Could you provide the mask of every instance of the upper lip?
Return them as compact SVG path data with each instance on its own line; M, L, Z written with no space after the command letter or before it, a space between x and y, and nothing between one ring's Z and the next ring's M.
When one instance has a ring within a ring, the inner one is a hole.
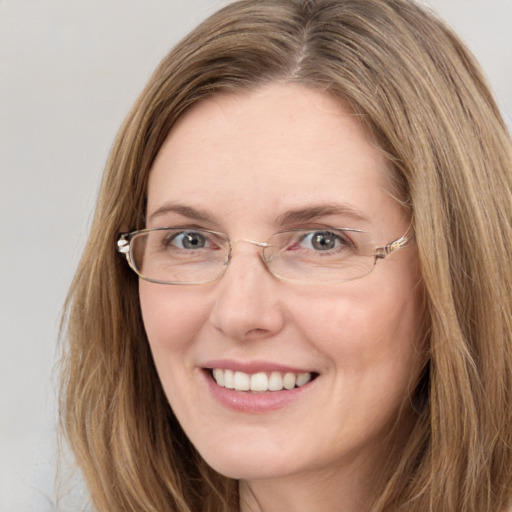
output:
M248 374L252 374L262 372L275 372L290 373L314 373L313 370L306 368L301 368L284 364L260 360L248 361L238 361L225 359L209 360L200 366L206 369L219 369L237 371L243 372Z

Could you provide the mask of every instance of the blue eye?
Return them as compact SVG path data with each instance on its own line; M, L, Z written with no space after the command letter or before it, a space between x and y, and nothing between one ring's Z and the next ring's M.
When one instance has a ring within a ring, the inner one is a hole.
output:
M305 244L307 249L312 248L316 251L329 251L337 248L343 245L347 246L347 241L337 234L330 231L317 231L308 233L301 238L301 245Z
M184 249L191 250L205 248L208 244L208 240L206 236L198 232L189 231L187 232L182 232L175 235L169 240L170 244L180 249Z

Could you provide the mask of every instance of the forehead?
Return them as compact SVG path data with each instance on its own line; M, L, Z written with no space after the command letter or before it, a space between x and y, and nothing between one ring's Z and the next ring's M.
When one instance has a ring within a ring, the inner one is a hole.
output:
M381 151L371 141L359 118L345 105L326 94L297 85L274 84L249 92L213 96L192 108L173 128L159 152L151 170L148 189L148 216L165 204L177 203L212 212L214 216L242 219L249 221L270 223L287 210L318 204L347 204L355 210L363 210L365 215L378 217L378 210L397 206L385 190L391 170Z

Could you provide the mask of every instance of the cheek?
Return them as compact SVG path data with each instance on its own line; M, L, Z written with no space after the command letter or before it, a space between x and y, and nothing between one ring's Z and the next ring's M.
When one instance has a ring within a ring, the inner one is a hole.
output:
M155 355L160 351L178 351L184 349L205 322L206 314L206 308L202 307L197 299L197 294L186 288L179 288L141 281L139 285L139 295L144 325L151 348Z
M334 364L343 368L343 372L362 372L379 366L383 369L398 368L409 371L414 358L418 352L418 344L421 306L420 295L414 288L404 294L401 288L389 289L383 288L377 294L373 286L367 293L363 287L355 288L342 297L325 294L321 300L305 299L296 302L296 313L294 317L312 344Z

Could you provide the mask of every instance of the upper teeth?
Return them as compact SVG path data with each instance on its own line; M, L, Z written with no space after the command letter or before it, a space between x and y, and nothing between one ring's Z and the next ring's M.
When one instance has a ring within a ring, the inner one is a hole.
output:
M262 372L252 374L248 374L240 371L236 371L219 369L213 369L212 373L215 380L219 386L240 391L257 391L261 392L268 391L280 391L284 389L290 390L297 386L300 387L308 383L312 377L311 373L307 372L297 374L289 372L283 373L275 371L270 373Z

